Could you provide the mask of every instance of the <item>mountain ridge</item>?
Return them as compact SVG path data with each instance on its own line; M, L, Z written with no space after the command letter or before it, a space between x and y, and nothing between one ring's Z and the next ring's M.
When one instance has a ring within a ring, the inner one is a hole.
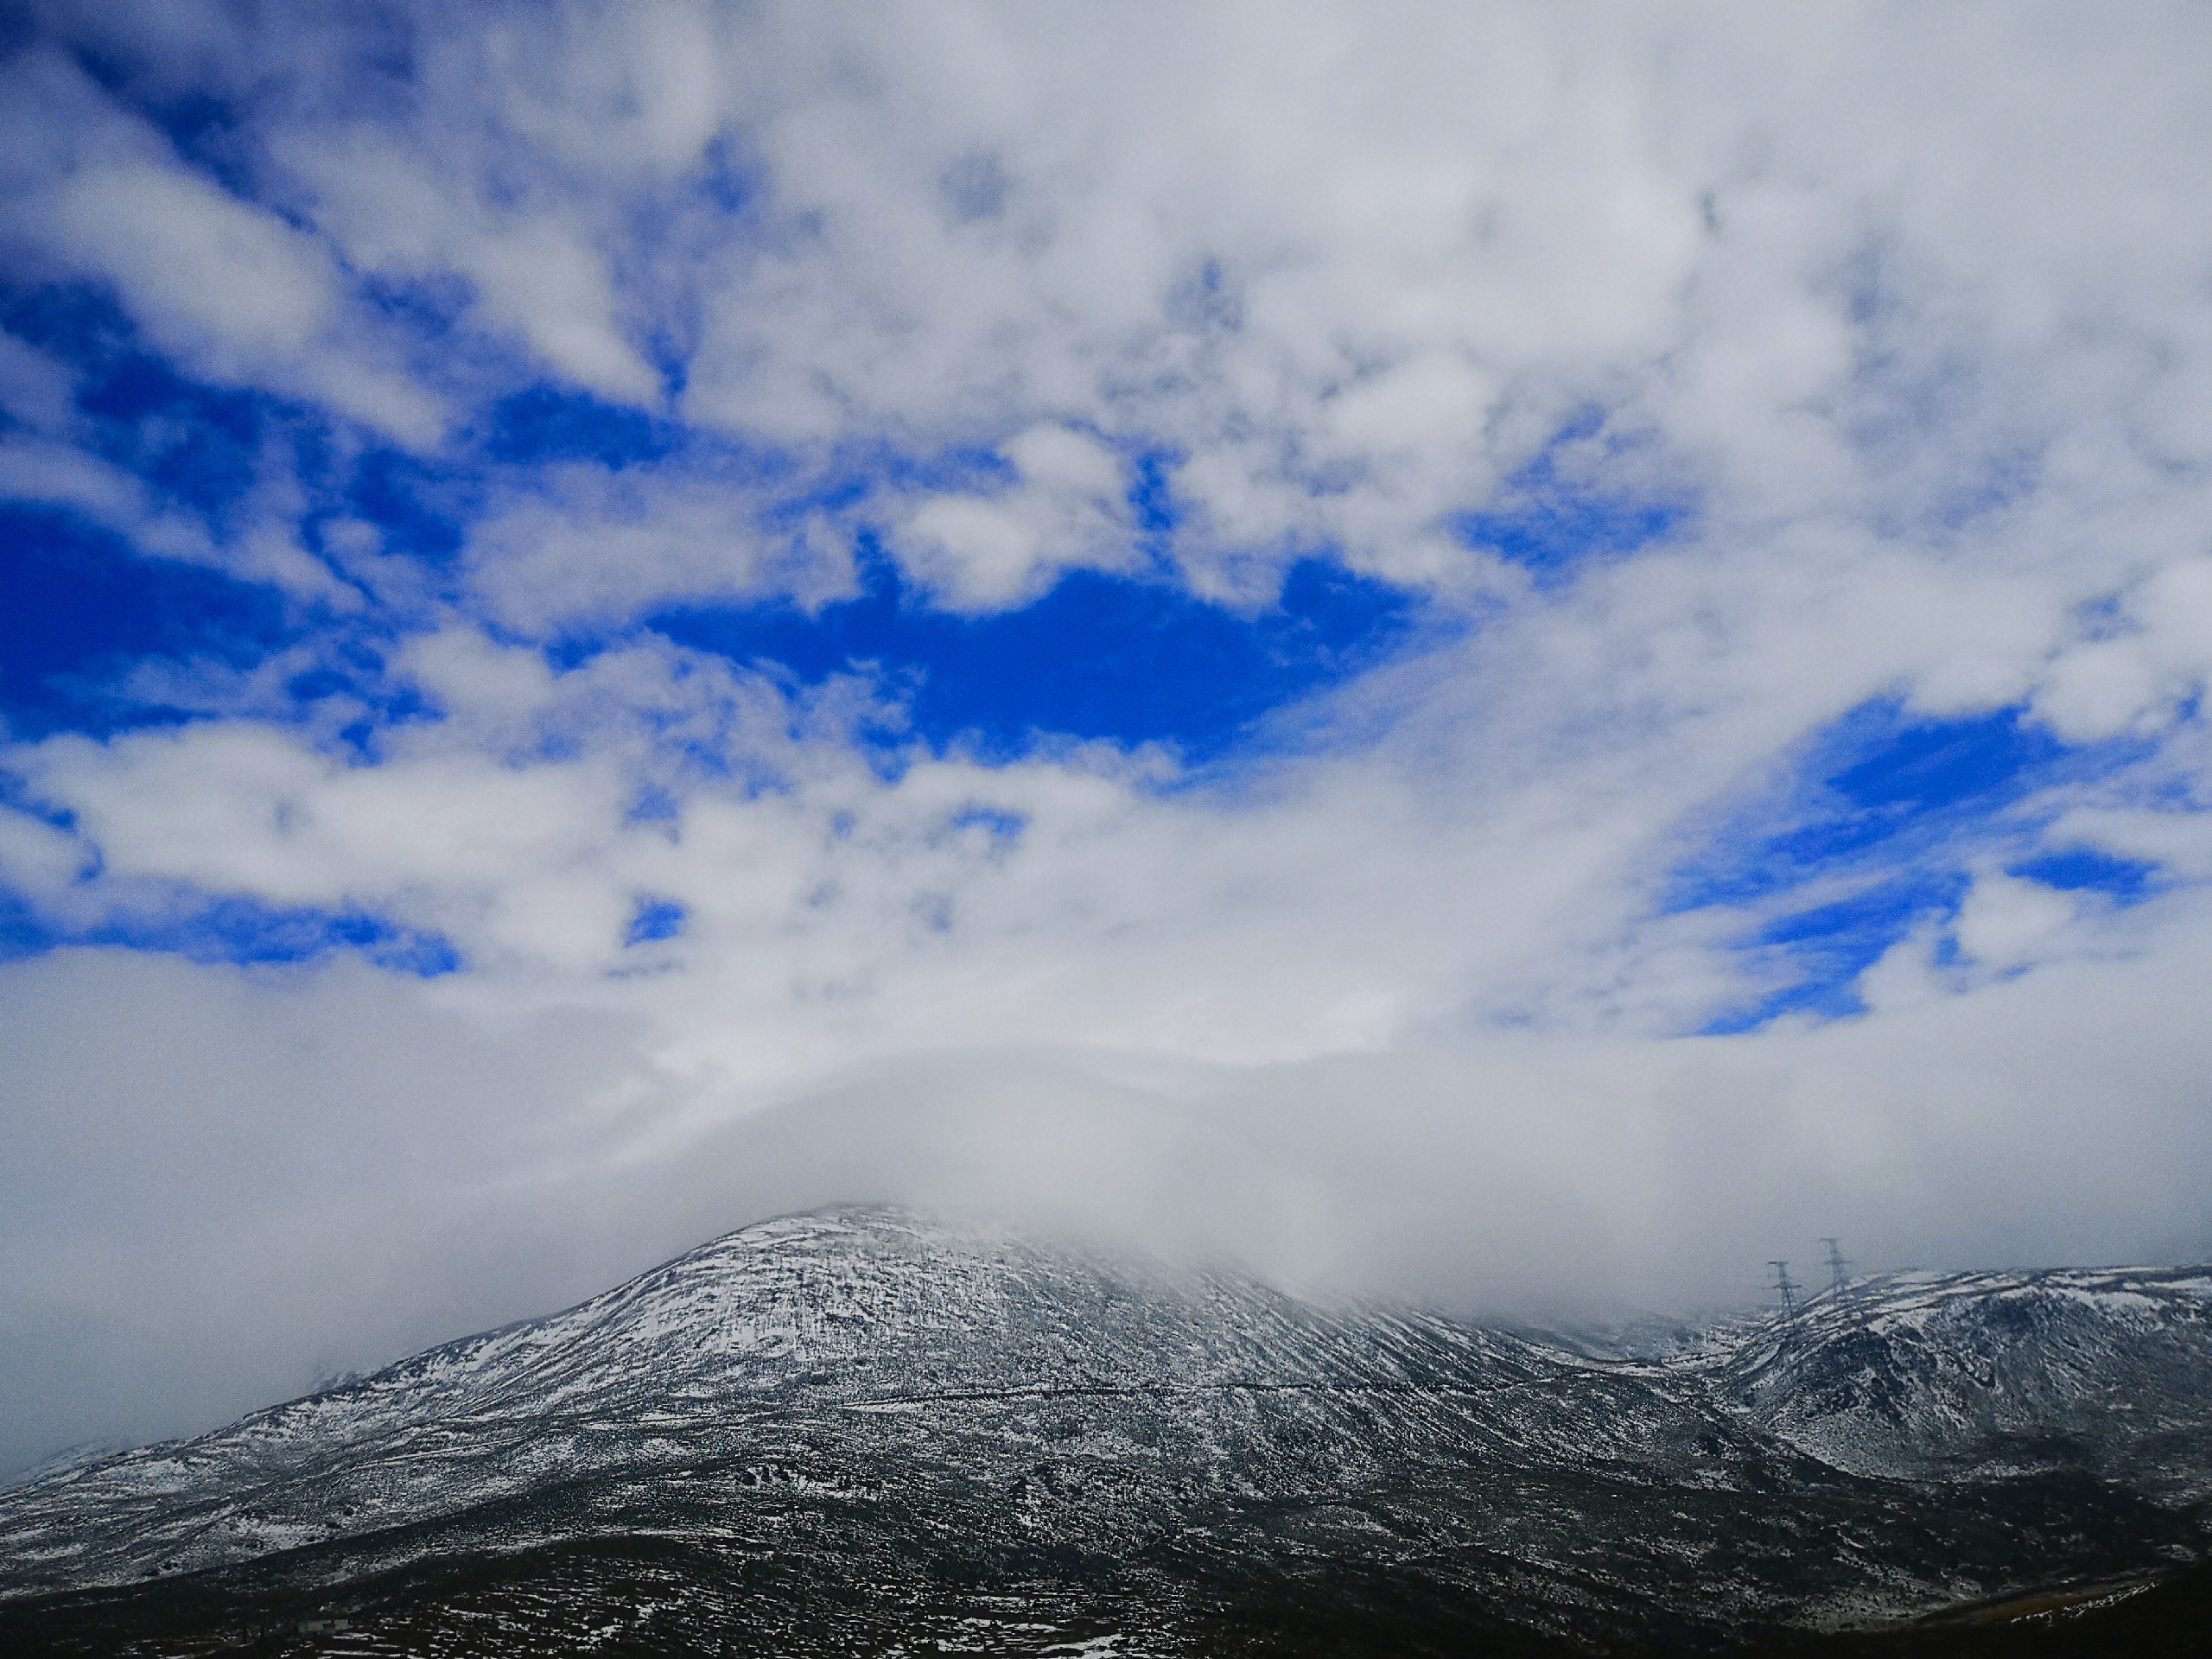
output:
M2212 1534L2212 1275L2200 1268L1904 1276L1815 1301L1797 1319L1714 1324L1681 1356L1610 1358L1415 1310L1305 1302L1225 1269L1185 1269L876 1207L845 1207L743 1227L561 1312L455 1340L201 1436L97 1459L0 1493L0 1611L156 1594L166 1581L327 1597L446 1560L503 1560L658 1540L698 1554L678 1603L723 1606L715 1586L792 1577L791 1607L836 1601L843 1562L869 1560L888 1575L878 1598L953 1608L1008 1597L1101 1623L1165 1653L1256 1582L1275 1595L1331 1573L1384 1578L1503 1629L1590 1647L1636 1640L1740 1643L1761 1633L1875 1624L2097 1573L2139 1573L2201 1557ZM717 1614L737 1629L773 1600L764 1588Z

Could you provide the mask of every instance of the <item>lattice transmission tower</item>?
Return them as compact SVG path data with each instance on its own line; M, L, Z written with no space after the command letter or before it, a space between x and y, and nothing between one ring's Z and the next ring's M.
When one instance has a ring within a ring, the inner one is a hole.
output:
M1840 1298L1849 1285L1848 1268L1853 1264L1840 1252L1839 1241L1833 1237L1825 1237L1821 1241L1828 1248L1826 1261L1831 1274L1830 1292L1832 1298Z
M1776 1259L1769 1262L1777 1272L1775 1287L1780 1296L1784 1318L1795 1318L1800 1311L1797 1293L1801 1287L1789 1276L1786 1260Z

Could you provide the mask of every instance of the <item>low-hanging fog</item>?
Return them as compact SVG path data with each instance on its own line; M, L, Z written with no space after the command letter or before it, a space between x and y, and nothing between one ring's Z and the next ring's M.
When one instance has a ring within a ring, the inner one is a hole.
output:
M1817 1277L1821 1235L1842 1236L1861 1271L2212 1257L2203 1179L2212 1161L2212 1027L2195 1016L2211 950L2201 912L2166 960L2061 969L1847 1025L1719 1038L1612 1039L1515 1036L1246 1066L1044 1046L900 1056L733 1110L661 1072L636 1026L539 1017L487 1027L408 988L338 971L299 983L100 953L50 958L4 981L10 1144L0 1262L10 1286L0 1327L11 1467L69 1444L184 1432L454 1335L563 1306L742 1222L825 1203L886 1201L1009 1223L1042 1235L1244 1268L1305 1294L1384 1295L1474 1315L1542 1322L1759 1305L1768 1257L1789 1255Z

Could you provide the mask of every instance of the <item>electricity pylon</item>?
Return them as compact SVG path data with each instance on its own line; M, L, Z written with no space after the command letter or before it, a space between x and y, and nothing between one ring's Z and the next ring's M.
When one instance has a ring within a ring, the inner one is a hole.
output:
M1827 1236L1821 1241L1827 1247L1827 1264L1831 1271L1831 1284L1829 1287L1832 1297L1840 1297L1847 1287L1850 1262L1841 1255L1838 1239Z
M1795 1318L1800 1310L1796 1294L1800 1286L1788 1276L1786 1259L1770 1261L1770 1265L1777 1268L1777 1280L1775 1287L1780 1294L1784 1318Z

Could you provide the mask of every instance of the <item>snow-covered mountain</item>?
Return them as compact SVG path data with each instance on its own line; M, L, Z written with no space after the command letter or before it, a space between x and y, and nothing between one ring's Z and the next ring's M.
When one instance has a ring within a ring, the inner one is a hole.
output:
M1740 1402L1770 1431L1835 1466L1859 1472L1936 1479L1979 1479L2005 1471L2074 1466L2183 1505L2212 1498L2212 1274L2196 1269L2043 1272L2031 1274L1899 1275L1854 1294L1816 1302L1800 1320L1766 1329L1728 1354L1726 1369Z
M1637 1358L1402 1311L1309 1306L1230 1274L1192 1274L873 1209L771 1221L733 1234L567 1312L449 1344L205 1436L66 1468L0 1495L0 1633L75 1652L169 1651L181 1630L240 1642L317 1608L355 1621L331 1651L914 1651L925 1639L982 1651L1218 1652L1356 1612L1529 1644L1707 1643L1777 1629L1892 1620L1946 1605L2196 1558L2212 1531L2212 1276L2146 1270L1898 1278L1817 1303L1797 1320L1741 1320L1694 1333L1665 1359Z

